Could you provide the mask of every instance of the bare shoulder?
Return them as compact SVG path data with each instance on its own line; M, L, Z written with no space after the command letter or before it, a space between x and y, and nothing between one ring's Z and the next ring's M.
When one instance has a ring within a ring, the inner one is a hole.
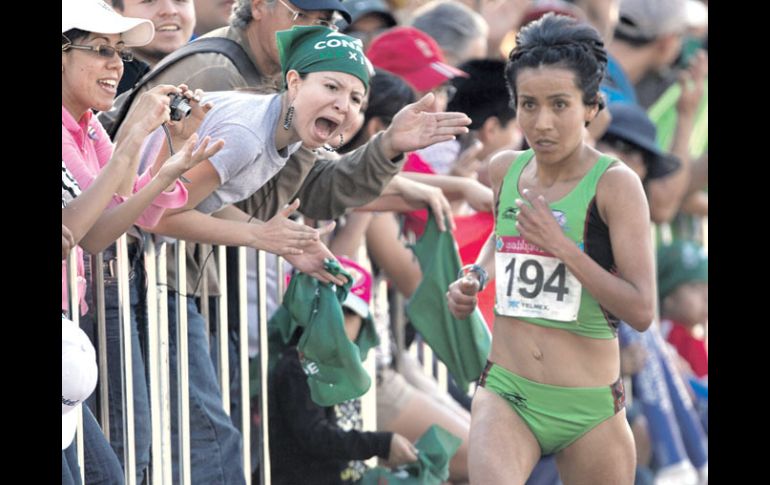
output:
M491 158L489 164L489 176L494 190L497 191L502 181L514 160L522 153L522 151L506 150L498 153Z
M638 176L630 168L620 161L615 161L605 172L599 181L597 188L597 192L608 193L606 194L617 193L622 193L627 190L638 190L643 193L642 185Z
M624 214L628 215L635 214L640 208L644 209L645 217L648 217L648 208L646 196L640 179L631 169L622 162L616 161L605 172L599 180L596 191L597 204L603 220L609 222L613 214Z

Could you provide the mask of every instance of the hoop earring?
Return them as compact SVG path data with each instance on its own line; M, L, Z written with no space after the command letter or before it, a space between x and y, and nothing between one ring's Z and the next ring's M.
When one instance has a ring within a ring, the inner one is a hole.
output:
M283 123L283 126L284 130L289 130L291 126L293 120L295 109L293 105L290 105L287 110Z

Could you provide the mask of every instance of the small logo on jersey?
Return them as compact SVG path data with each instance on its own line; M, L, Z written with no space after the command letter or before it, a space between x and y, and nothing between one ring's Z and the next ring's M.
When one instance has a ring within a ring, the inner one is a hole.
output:
M519 209L518 207L509 207L504 210L504 211L502 215L502 219L504 219L515 220L517 216Z
M496 240L496 248L498 251L502 250L502 249L504 245L503 241L501 237L497 237Z
M565 229L567 222L566 214L562 211L558 210L553 210L552 208L552 214L561 228Z

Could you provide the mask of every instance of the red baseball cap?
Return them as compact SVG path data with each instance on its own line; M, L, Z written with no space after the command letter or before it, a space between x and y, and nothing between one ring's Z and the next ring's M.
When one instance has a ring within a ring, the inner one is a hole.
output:
M467 73L446 63L440 48L434 39L427 34L413 27L395 27L374 38L366 54L374 66L391 72L401 77L419 92L426 92L443 84L454 77L468 77Z

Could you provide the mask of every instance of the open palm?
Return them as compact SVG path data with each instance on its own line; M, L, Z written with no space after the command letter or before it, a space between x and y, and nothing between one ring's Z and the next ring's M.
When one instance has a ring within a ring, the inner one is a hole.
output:
M429 146L436 143L453 139L457 135L469 132L466 126L472 122L464 113L454 112L431 112L436 98L433 93L428 93L417 102L406 106L397 113L385 134L385 144L391 148L396 154L412 151Z

